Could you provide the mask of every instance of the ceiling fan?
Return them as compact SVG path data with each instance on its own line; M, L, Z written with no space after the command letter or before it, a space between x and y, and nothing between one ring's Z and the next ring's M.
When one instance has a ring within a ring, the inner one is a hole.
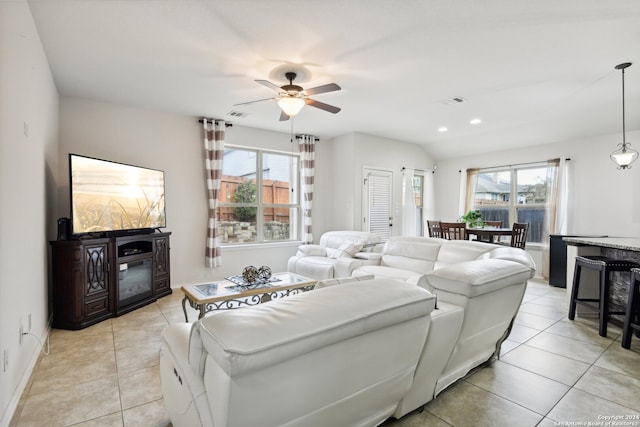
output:
M341 109L338 107L317 101L310 98L307 96L314 95L341 90L340 86L334 83L323 85L308 89L304 89L300 86L293 84L293 82L298 75L294 72L286 72L285 77L290 83L282 86L279 86L267 80L255 80L256 82L265 86L278 92L278 97L262 99L238 104L234 105L243 105L270 100L276 100L281 109L280 121L285 121L299 113L304 105L309 105L334 114L338 113Z

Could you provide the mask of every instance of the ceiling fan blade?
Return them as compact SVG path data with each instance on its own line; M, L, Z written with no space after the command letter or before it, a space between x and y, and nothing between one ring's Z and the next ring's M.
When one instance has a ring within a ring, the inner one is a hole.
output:
M341 108L320 102L312 99L306 98L305 101L306 104L326 111L335 114L342 110L341 109Z
M255 80L256 82L265 86L278 92L280 92L282 91L281 87L278 86L269 81L265 80Z
M234 104L234 106L245 105L260 102L271 100L275 100L278 98L266 98L264 99L263 99L252 101L240 103Z
M305 89L304 92L307 95L314 95L324 93L341 90L340 86L334 83L330 83L330 84L323 85L308 89Z
M286 121L290 119L290 116L283 111L282 110L280 116L279 121Z

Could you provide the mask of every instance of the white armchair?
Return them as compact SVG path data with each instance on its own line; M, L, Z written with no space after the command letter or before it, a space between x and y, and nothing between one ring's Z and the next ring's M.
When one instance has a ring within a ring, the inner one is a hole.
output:
M297 253L288 260L288 271L319 280L351 276L354 269L366 265L376 265L379 261L380 254L374 252L376 247L380 242L380 238L376 235L368 232L354 231L331 231L323 234L320 239L319 244L302 245L298 248Z

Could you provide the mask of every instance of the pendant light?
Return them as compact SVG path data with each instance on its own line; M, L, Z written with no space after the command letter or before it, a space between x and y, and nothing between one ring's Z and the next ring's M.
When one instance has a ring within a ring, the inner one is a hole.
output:
M610 158L618 165L618 169L626 169L631 168L631 164L638 158L638 151L631 149L629 143L626 143L625 130L625 108L624 85L624 77L625 69L632 65L631 63L623 63L616 66L615 69L620 69L622 72L622 132L623 142L617 145L621 148L611 153Z

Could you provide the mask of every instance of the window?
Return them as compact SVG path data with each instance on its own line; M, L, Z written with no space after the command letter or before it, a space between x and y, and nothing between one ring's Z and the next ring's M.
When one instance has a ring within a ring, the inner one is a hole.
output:
M515 222L530 223L526 242L546 242L548 235L548 226L550 211L550 206L556 205L552 198L552 189L555 184L558 166L557 162L552 161L518 167L512 167L468 170L468 209L476 209L480 211L485 221L502 221L504 227L510 227Z
M227 146L224 152L221 186L219 197L219 209L217 213L218 231L222 244L255 243L263 243L294 240L298 239L300 210L299 199L299 155L262 150Z
M413 190L416 209L416 236L423 236L424 212L424 175L420 174L414 174L413 177Z

